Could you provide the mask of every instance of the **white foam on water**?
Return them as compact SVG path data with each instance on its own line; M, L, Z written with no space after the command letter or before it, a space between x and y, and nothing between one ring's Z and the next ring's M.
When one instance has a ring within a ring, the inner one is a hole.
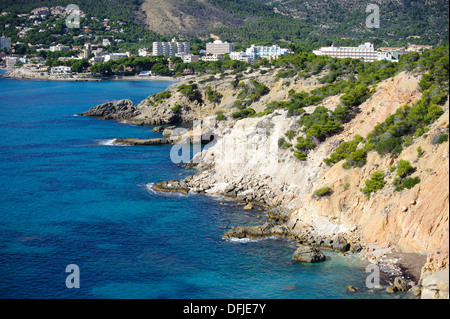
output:
M175 192L158 192L154 190L155 183L149 183L144 186L148 192L152 194L156 194L160 196L173 197L183 197L192 196L192 193L186 194Z
M279 238L275 236L272 236L268 237L255 239L243 238L225 238L224 240L231 242L240 243L254 243L262 241L269 240L277 239Z
M101 140L97 143L100 145L105 146L120 146L114 143L116 139L108 139L106 140Z
M156 194L156 192L153 188L155 184L156 183L149 183L145 185L146 190L150 193L155 194Z
M130 123L126 121L119 121L118 123L123 125L132 126L136 126L136 124Z

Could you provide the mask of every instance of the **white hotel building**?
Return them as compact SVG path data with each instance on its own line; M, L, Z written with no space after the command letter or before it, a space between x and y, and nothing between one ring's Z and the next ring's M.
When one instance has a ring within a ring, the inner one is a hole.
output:
M251 45L251 47L246 50L246 55L253 60L255 60L259 58L259 57L264 58L272 58L270 57L276 58L282 55L286 55L289 51L288 49L283 49L278 46L279 45L267 46L259 46Z
M9 51L11 48L11 39L7 37L6 37L3 35L0 39L0 50L4 49L5 48Z
M153 42L152 53L153 57L154 56L162 55L168 57L181 56L190 54L190 43L188 42L178 42L174 39L170 42Z
M277 45L269 46L258 46L253 45L244 52L234 52L230 53L230 58L233 60L238 60L252 63L251 62L258 59L258 58L277 59L279 56L288 54L290 50L281 48Z
M336 58L345 58L362 59L366 62L372 62L377 61L379 56L372 43L366 42L366 43L357 47L333 47L335 46L327 47L323 47L318 50L312 52L317 55L328 56Z

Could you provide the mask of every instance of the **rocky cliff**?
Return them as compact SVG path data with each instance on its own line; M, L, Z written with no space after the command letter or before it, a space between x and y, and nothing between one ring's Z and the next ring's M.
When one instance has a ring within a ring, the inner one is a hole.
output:
M231 71L225 72L221 75L204 75L199 77L187 78L168 87L164 95L156 94L150 96L137 105L136 110L140 113L129 116L122 116L122 120L141 125L165 125L183 123L191 123L195 120L215 116L217 110L229 115L239 110L234 106L237 100L247 97L239 97L245 85L252 86L251 82L255 81L267 87L268 93L252 100L249 106L257 112L262 112L268 103L287 99L291 90L298 92L303 91L308 92L320 86L319 79L323 74L304 79L299 77L292 79L281 79L276 81L277 68L262 68L256 71L251 69L239 74L239 80L242 86L236 87L231 83L236 80L236 76ZM198 96L194 98L188 96L178 90L181 85L185 85L195 87L194 92L198 92ZM208 97L207 93L208 86L221 97L212 101ZM324 101L325 105L333 105L333 97Z
M396 76L379 83L374 94L359 107L359 111L352 120L344 125L340 133L328 138L307 154L307 161L299 161L290 149L279 148L277 142L289 130L299 132L298 116L293 116L285 110L278 110L268 115L237 120L214 121L217 110L229 114L237 110L232 107L240 91L231 84L232 75L206 81L207 77L181 82L171 86L164 98L150 97L133 109L135 116L125 120L147 124L166 124L204 119L203 125L216 134L215 145L196 155L189 165L200 169L200 173L180 181L173 181L157 186L159 191L170 190L215 194L233 198L244 204L255 203L272 207L282 207L281 211L268 210L268 222L262 226L236 228L227 233L225 237L249 237L282 236L291 237L304 244L337 250L360 252L372 262L382 264L391 253L412 253L424 258L418 258L421 279L449 267L449 244L449 157L448 141L437 143L438 137L448 132L449 116L448 100L443 107L444 114L430 126L428 133L414 139L397 157L381 156L374 151L368 153L367 163L361 168L344 169L341 162L331 167L323 162L343 141L351 141L358 134L365 138L375 126L404 105L416 103L422 96L418 86L421 75L403 72ZM269 88L269 92L252 103L251 107L260 113L270 101L286 100L290 91L309 91L321 85L316 78L275 80L275 70L270 69L262 74L246 73L240 80L245 84L255 79ZM420 183L410 189L395 191L395 169L400 159L409 161L415 169L411 177L420 177ZM375 171L383 171L387 185L368 199L360 190ZM201 95L195 102L177 89L182 84L196 84ZM209 86L221 95L220 102L209 102L205 90ZM321 104L333 110L338 103L339 97L329 97ZM314 191L327 188L326 192L317 196ZM309 113L314 111L315 105L304 109Z
M282 205L292 210L292 214L282 225L284 229L280 230L280 225L273 229L271 235L284 235L304 238L305 228L320 238L343 234L349 243L368 247L364 254L373 262L380 263L388 252L416 253L428 256L420 277L448 268L449 258L448 246L449 240L449 154L448 141L441 144L436 142L439 136L448 131L449 118L448 101L443 108L445 112L430 128L428 134L416 139L396 157L381 157L375 152L369 152L367 163L364 167L347 170L339 163L330 168L322 162L343 141L350 141L356 133L366 137L376 124L382 122L402 105L416 102L421 96L418 87L420 77L406 73L402 73L394 78L380 83L375 94L360 107L360 113L350 122L346 124L342 133L329 138L309 154L306 162L299 162L288 150L279 152L275 161L266 158L255 162L246 159L238 163L214 159L221 148L221 142L202 154L201 167L204 171L190 181L193 190L233 196L245 202L255 201L274 206ZM294 117L288 117L283 111L268 116L238 121L230 131L224 133L222 141L234 134L237 141L242 140L246 132L254 132L263 127L270 128L275 140L280 137L289 129L299 130ZM410 190L395 191L393 183L396 174L391 168L396 166L400 159L409 161L415 169L413 177L419 177L421 182ZM359 190L375 171L383 171L387 182L384 188L369 199ZM326 187L330 189L325 197L314 196L314 191ZM417 150L420 146L421 155Z

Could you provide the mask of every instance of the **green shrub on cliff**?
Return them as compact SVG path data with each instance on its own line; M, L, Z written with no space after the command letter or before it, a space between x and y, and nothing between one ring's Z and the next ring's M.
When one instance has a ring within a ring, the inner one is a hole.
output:
M166 90L160 93L156 93L152 95L148 98L148 100L152 106L156 106L157 105L162 101L171 97L171 92Z
M236 87L241 89L241 90L237 97L238 100L243 100L245 99L252 102L258 101L261 97L269 93L270 89L266 86L264 84L260 83L255 80L250 80L250 82L248 83L240 82Z
M206 89L206 94L209 101L212 102L216 103L220 103L221 99L222 99L222 95L218 92L213 90L211 86L208 86L207 91Z
M288 130L285 134L286 137L290 140L292 140L296 134L296 132L292 130Z
M405 188L410 189L411 189L416 185L421 182L420 178L418 177L412 178L410 177L406 178L402 178L396 177L393 182L394 186L396 186L395 191L399 191L397 192L404 190Z
M386 182L384 179L383 173L379 171L375 171L371 176L371 179L365 181L365 183L366 187L360 189L366 196L369 199L372 193L376 192L381 189L385 186Z
M313 197L317 198L318 197L323 197L331 194L331 188L329 187L324 187L319 189L315 191Z
M257 112L253 109L251 108L247 108L236 112L232 113L232 116L233 118L238 120L250 117L255 115L256 113Z
M358 146L363 140L363 139L360 135L356 135L354 139L352 141L348 142L342 142L330 156L329 158L325 158L324 161L327 164L331 166L341 161L342 160L347 159L350 155L352 153L356 151Z
M311 136L307 135L306 138L302 137L298 137L297 140L296 149L305 153L310 150L314 148L315 146L314 142L311 140Z
M307 158L307 154L303 152L296 150L295 149L293 154L297 159L301 161L305 161Z
M201 95L199 91L198 90L198 86L195 84L193 84L189 85L183 84L179 86L178 85L177 91L181 93L187 97L192 101L197 101L201 103L202 101Z
M406 188L409 189L413 188L416 185L421 181L419 177L415 177L415 178L408 177L414 170L414 169L409 161L404 160L400 159L398 163L397 170L397 176L394 180L393 182L394 186L396 186L395 190L397 191L401 191Z
M294 150L294 156L301 161L305 161L307 158L307 153L311 150L315 148L315 144L312 140L310 135L307 135L306 138L302 137L298 137L297 139L297 143Z
M285 69L287 70L282 70L278 71L278 72L275 78L275 82L282 78L291 78L297 75L297 71L293 69Z
M352 86L348 89L346 93L340 98L341 102L344 106L357 106L364 102L370 95L370 92L368 88L365 84L357 84L359 85Z
M299 125L304 127L303 131L309 135L316 137L320 139L324 139L325 137L334 133L339 129L341 125L340 122L335 120L331 112L326 108L322 106L318 106L312 114L306 114L298 121Z
M282 149L288 149L292 147L293 145L287 141L286 141L284 137L281 137L278 141L278 147Z
M398 109L394 114L390 116L382 123L377 125L374 129L368 136L367 140L374 145L374 149L382 156L389 154L393 155L398 154L403 150L403 145L408 136L419 136L425 132L428 126L438 119L443 113L443 109L433 102L441 103L444 101L440 96L439 92L436 91L436 87L433 87L424 92L421 100L411 106L406 105Z
M447 141L448 141L448 136L447 134L443 134L441 135L440 135L437 141L437 144L441 144Z
M217 111L216 114L216 119L217 121L221 121L226 120L226 116L225 116L223 111Z
M400 178L404 178L405 177L412 172L413 168L410 162L405 160L401 160L403 159L399 160L397 167L397 174Z
M171 108L171 110L175 113L177 113L181 111L182 107L180 104L178 104Z
M350 169L354 167L362 167L366 164L367 160L367 155L369 151L373 149L373 144L368 144L358 149L358 147L362 142L362 138L358 134L353 141L348 142L344 142L333 152L329 158L325 158L324 162L329 165L332 166L338 162L345 159L346 161L341 166L346 169Z

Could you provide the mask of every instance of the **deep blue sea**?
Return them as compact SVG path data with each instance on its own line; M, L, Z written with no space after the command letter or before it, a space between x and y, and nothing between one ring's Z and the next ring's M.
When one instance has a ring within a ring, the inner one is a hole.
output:
M102 82L54 82L17 80L0 78L0 291L0 299L44 298L77 298L226 299L380 298L385 295L367 292L365 285L365 263L351 255L346 257L327 251L328 261L317 264L302 264L291 261L296 244L283 239L268 239L257 241L228 241L221 238L227 227L258 224L260 211L245 211L233 202L206 195L158 195L148 189L149 184L193 174L170 162L170 146L134 147L111 146L111 139L128 137L145 138L160 137L149 127L140 127L118 122L73 116L105 101L128 98L137 103L153 93L163 91L171 82L132 81ZM66 288L66 267L74 263L80 268L80 289ZM347 284L360 287L362 292L354 294L345 292Z

